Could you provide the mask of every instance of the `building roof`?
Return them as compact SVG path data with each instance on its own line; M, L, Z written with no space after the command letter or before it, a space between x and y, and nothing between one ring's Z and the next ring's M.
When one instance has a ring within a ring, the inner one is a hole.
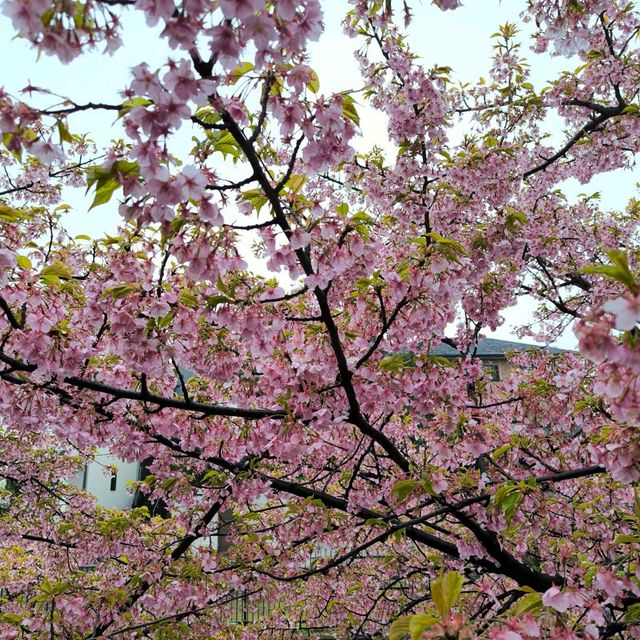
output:
M481 358L504 358L507 353L516 351L537 350L544 349L551 353L563 353L565 350L554 347L511 341L501 340L490 338L485 338L478 341L475 356ZM430 354L450 358L462 356L461 352L446 344L441 343L430 349Z

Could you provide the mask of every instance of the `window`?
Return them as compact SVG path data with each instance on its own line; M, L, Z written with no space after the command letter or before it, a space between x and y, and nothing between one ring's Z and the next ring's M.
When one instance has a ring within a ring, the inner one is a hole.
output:
M499 368L497 363L484 363L483 368L485 372L489 377L493 381L500 381Z

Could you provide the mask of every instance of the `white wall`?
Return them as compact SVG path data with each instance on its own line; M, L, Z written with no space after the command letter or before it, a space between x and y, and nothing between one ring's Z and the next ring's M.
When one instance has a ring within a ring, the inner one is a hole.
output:
M112 509L127 509L132 507L134 498L134 492L127 488L128 482L139 480L139 462L130 463L122 461L109 454L107 449L99 449L95 456L95 461L91 462L69 482L74 485L94 495L101 506ZM114 467L117 471L113 479L110 467Z
M136 462L130 463L124 462L109 454L107 449L102 448L97 451L94 461L86 465L85 469L78 472L69 482L73 485L90 493L95 496L99 505L111 509L126 510L133 506L135 492L128 489L127 484L131 481L139 481L140 463ZM213 535L199 539L193 543L193 548L205 547L218 550L218 535ZM115 480L115 487L112 491L112 476L110 467L118 468ZM209 527L215 530L220 520L216 516Z

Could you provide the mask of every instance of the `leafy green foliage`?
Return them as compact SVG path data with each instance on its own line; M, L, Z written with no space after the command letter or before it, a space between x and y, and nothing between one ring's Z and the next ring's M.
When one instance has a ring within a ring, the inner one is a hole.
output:
M399 373L407 369L412 369L416 367L415 355L408 351L404 350L400 352L381 359L378 365L380 370L393 373Z
M400 617L391 624L389 634L389 640L404 640L408 638L412 640L419 640L423 637L423 633L435 624L448 616L461 595L464 578L457 570L440 574L439 578L431 582L431 598L435 609L431 608L422 613Z
M460 596L464 582L464 578L458 571L452 571L443 574L436 580L431 582L431 592L432 600L437 610L442 617L446 617L458 600Z
M258 214L261 210L268 202L268 197L264 193L264 192L260 187L252 189L246 190L241 193L242 200L248 201Z
M584 273L601 275L619 282L627 287L634 293L638 293L638 287L636 284L636 279L630 268L627 255L623 251L617 250L610 250L606 252L610 260L610 264L602 265L591 265L580 270Z
M466 250L460 242L447 238L446 238L437 232L430 232L425 235L432 240L435 244L436 249L450 262L460 264L459 256L466 256L467 254Z
M519 589L522 591L526 591L526 595L517 601L514 606L510 609L510 613L514 614L517 616L527 613L531 613L542 608L542 597L540 593L528 588L524 587Z
M521 505L526 493L536 488L536 483L535 478L530 478L525 481L513 482L506 482L498 488L491 501L491 505L495 508L504 512L506 520L510 522Z
M95 187L95 195L92 203L90 209L109 202L114 192L122 186L122 178L127 177L136 176L139 172L139 168L137 163L124 160L116 160L109 168L97 167L92 167L88 170L87 185L87 193L91 188Z
M344 94L343 97L342 108L344 117L354 122L356 126L360 126L360 119L359 115L355 106L355 101L352 96L348 94Z
M422 487L422 483L420 481L413 479L404 479L406 480L401 480L395 483L392 489L391 495L396 502L401 503L405 501L409 495L418 490Z

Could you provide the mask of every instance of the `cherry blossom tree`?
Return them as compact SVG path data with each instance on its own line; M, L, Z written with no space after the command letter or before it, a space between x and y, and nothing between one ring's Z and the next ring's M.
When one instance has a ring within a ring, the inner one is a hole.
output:
M1 419L0 636L24 639L295 637L296 633L343 638L555 638L640 637L640 462L639 203L630 191L626 210L608 212L593 196L565 196L568 178L587 185L597 174L633 167L640 144L640 9L625 0L527 0L519 27L508 23L497 29L490 76L460 85L449 67L423 68L404 32L423 4L353 0L344 7L344 27L355 48L363 83L351 91L324 94L306 49L324 30L319 0L4 0L3 9L19 36L62 65L93 50L116 51L128 16L140 12L172 54L158 70L136 59L122 73L120 101L81 103L51 87L29 87L19 96L0 90L0 413ZM538 350L514 355L512 376L493 384L474 355L478 338L524 295L538 301L537 331L551 341L573 323L581 353ZM124 462L151 460L150 473L134 490L167 506L162 518L143 507L111 512L68 481L104 447ZM87 208L117 208L122 221L117 235L70 235L65 224L70 193L88 193ZM353 145L364 104L386 116L395 156L375 147L357 154ZM112 112L117 140L103 149L75 124L79 115ZM566 58L566 71L544 86L534 85L527 56ZM461 352L456 361L430 353L441 341ZM212 536L226 539L224 553L199 543ZM187 132L190 154L173 152ZM440 9L457 9L457 0L438 0ZM247 616L234 615L240 597Z

